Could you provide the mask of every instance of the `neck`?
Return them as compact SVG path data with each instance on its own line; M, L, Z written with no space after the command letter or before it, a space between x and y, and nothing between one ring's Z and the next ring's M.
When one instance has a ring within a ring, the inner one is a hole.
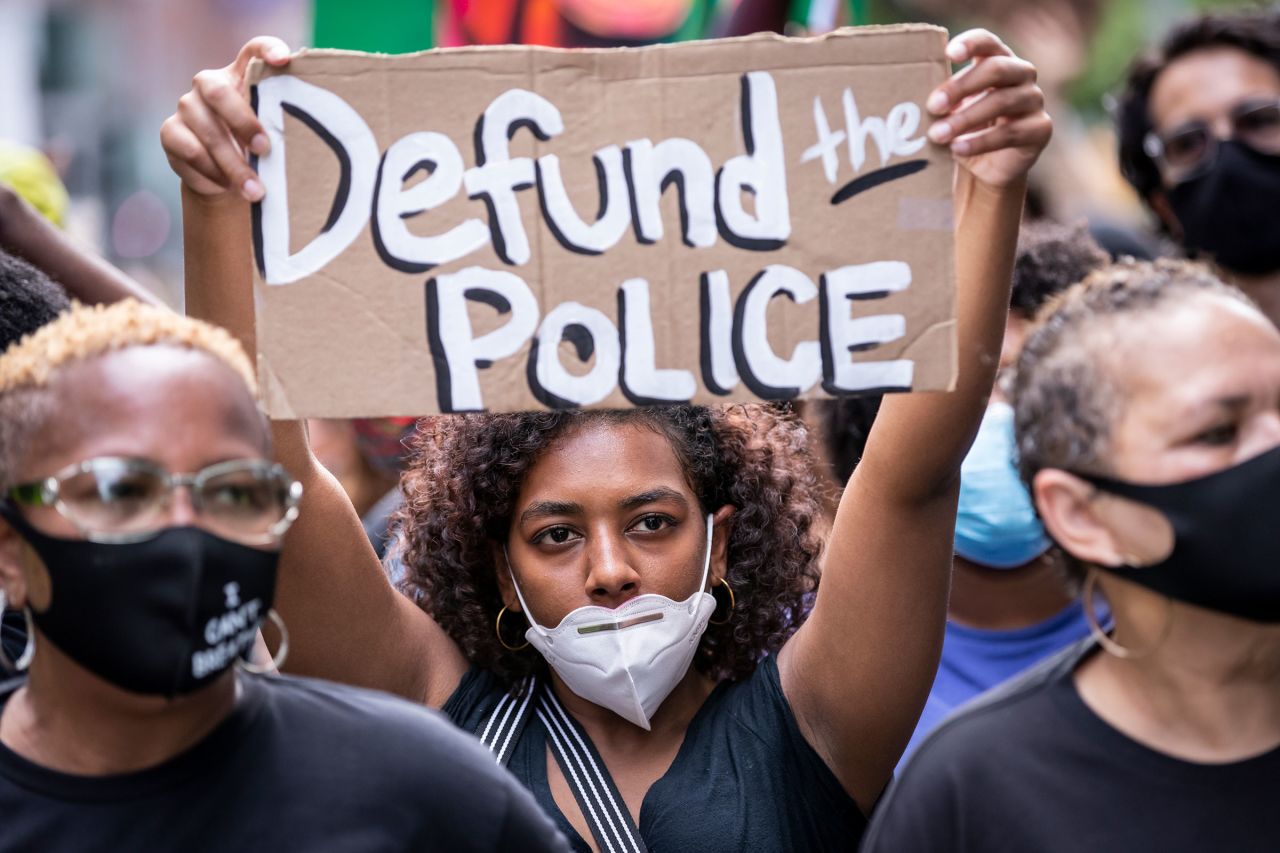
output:
M1025 566L1009 570L997 570L977 565L959 556L955 556L948 619L954 622L969 627L986 630L1014 630L1038 624L1062 612L1072 601L1050 551Z
M1136 650L1154 649L1140 657L1124 659L1100 652L1082 665L1074 676L1082 697L1095 712L1114 727L1154 749L1185 760L1212 763L1238 761L1280 747L1280 625L1264 625L1164 599L1144 589L1139 598L1122 588L1108 590L1118 643Z
M1276 325L1280 327L1280 271L1268 274L1252 276L1230 273L1220 270L1226 279L1238 287L1257 303L1262 312Z
M583 727L599 750L609 752L653 749L655 740L682 739L691 721L715 687L715 682L691 666L685 675L661 705L650 721L650 730L646 731L611 711L578 696L569 689L553 670L551 677L551 686L563 706Z
M233 669L209 685L189 695L170 699L129 693L105 681L71 661L37 632L37 650L26 684L13 694L0 715L0 742L23 757L48 769L82 776L102 776L132 772L163 763L198 743L232 712L238 692Z

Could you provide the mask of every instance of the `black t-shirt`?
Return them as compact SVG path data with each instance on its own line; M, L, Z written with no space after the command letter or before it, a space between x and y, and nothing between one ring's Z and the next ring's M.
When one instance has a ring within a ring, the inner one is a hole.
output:
M927 851L1010 853L1157 851L1164 853L1227 851L1242 853L1280 850L1280 748L1245 761L1216 765L1191 763L1162 754L1136 742L1104 722L1081 699L1071 674L1086 655L1098 652L1093 640L1086 640L953 715L922 744L878 806L862 853L923 853Z
M301 851L305 852L567 850L566 844L531 798L475 740L461 734L438 714L384 694L307 679L240 675L243 691L234 711L196 746L160 765L134 773L105 777L74 776L39 767L0 745L0 851L148 851ZM0 694L5 702L19 684L10 682Z
M638 829L651 853L693 851L697 853L841 850L855 850L866 824L865 818L826 765L802 736L780 686L776 661L771 655L745 681L719 683L691 722L682 745L668 772L653 784L643 800ZM591 849L557 808L548 783L546 733L536 716L532 717L514 751L508 768L535 796L577 852ZM507 691L491 674L472 668L443 709L461 728L473 733Z

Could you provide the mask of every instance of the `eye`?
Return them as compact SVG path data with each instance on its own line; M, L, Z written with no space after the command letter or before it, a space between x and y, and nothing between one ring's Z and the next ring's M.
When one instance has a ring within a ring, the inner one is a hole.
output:
M576 538L577 534L572 528L562 525L558 525L549 528L537 534L532 540L534 544L545 544L562 545Z
M674 520L667 516L658 514L654 514L644 516L636 522L632 529L644 533L656 533L661 531L674 525Z
M1193 439L1193 443L1215 446L1224 446L1233 442L1238 434L1238 426L1233 422L1217 425L1200 433Z

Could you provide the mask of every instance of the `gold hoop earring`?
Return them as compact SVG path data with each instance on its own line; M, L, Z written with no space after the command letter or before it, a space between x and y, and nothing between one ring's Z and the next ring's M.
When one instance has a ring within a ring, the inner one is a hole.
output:
M722 620L718 621L713 619L709 619L709 624L720 626L728 624L731 620L733 611L736 605L735 597L732 588L729 584L726 579L721 579L719 586L723 586L727 590L730 600L729 614Z
M289 636L287 628L282 618L275 609L271 608L268 612L268 619L276 625L281 636L280 643L276 652L270 663L264 666L252 663L241 658L237 658L237 664L241 669L254 674L269 674L278 671L287 658L289 650Z
M505 649L515 652L520 651L530 646L528 639L521 646L513 646L508 644L503 637L501 631L501 620L504 614L508 612L508 608L504 605L499 612L495 621L495 632L500 643Z
M1136 660L1144 658L1155 652L1165 641L1171 632L1173 619L1173 607L1171 598L1164 597L1166 605L1166 616L1161 633L1151 647L1144 650L1135 651L1118 643L1104 632L1098 622L1093 605L1093 597L1098 573L1098 569L1089 569L1081 595L1084 614L1091 635L1105 651L1118 658L1128 660Z

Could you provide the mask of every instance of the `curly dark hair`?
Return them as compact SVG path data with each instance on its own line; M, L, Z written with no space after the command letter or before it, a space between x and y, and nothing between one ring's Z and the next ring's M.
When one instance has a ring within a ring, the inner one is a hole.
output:
M450 415L422 419L402 486L407 501L398 514L406 575L401 587L444 628L470 662L509 682L546 667L540 655L531 649L511 652L500 643L493 627L502 605L493 559L493 544L505 541L523 476L562 436L589 424L630 424L653 430L669 440L704 513L732 504L736 509L728 545L727 576L737 598L726 625L708 625L693 664L714 680L745 678L764 655L777 651L803 620L810 594L817 589L821 549L821 482L815 471L803 423L790 412L755 404L718 409L692 406L605 410Z
M1118 97L1114 114L1117 127L1119 161L1122 173L1144 201L1149 202L1151 195L1163 186L1157 163L1146 153L1144 145L1147 134L1153 129L1148 107L1151 92L1159 75L1174 61L1194 51L1218 47L1235 48L1269 63L1280 71L1280 12L1255 10L1247 13L1207 14L1181 22L1170 29L1154 50L1137 58L1130 67L1122 92Z
M1068 225L1048 220L1034 220L1023 223L1020 230L1011 291L1011 310L1032 319L1048 300L1107 264L1110 257L1090 235L1086 222Z
M4 352L9 346L52 320L61 312L69 307L70 303L65 291L39 269L22 259L0 250L0 353Z

